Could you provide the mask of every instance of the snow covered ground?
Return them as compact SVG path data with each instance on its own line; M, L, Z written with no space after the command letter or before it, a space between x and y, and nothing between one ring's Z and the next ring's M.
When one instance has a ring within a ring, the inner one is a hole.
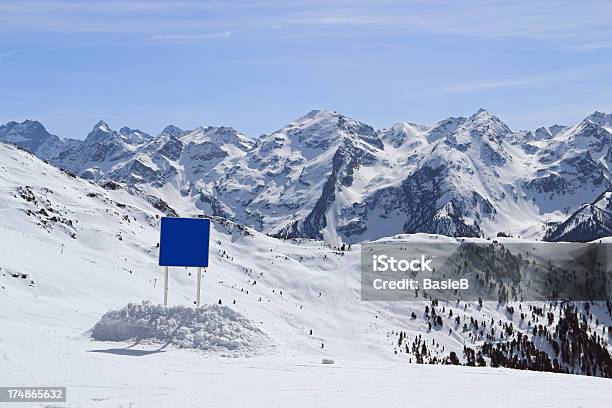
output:
M612 390L612 381L600 378L498 369L408 364L406 355L395 354L397 339L391 332L404 329L413 335L426 333L426 322L409 318L412 312L423 314L423 304L416 302L362 302L359 298L359 251L356 246L343 255L317 241L281 241L221 220L214 221L211 242L211 265L203 274L202 304L222 304L247 317L271 342L239 357L223 357L224 352L180 349L172 345L133 341L94 341L89 332L110 309L119 309L131 302L162 302L162 270L157 265L158 221L163 214L146 200L121 190L105 190L96 184L72 177L18 149L0 144L0 385L68 386L68 403L59 406L82 407L179 407L294 406L298 407L469 406L595 407L604 405ZM169 299L170 305L193 306L197 271L171 267ZM447 350L461 351L465 340L460 334L441 331L427 334ZM494 304L486 304L482 311L467 307L462 312L482 318L508 319ZM322 364L323 359L333 359L335 364ZM423 235L417 239L437 239Z
M409 365L395 361L380 361L368 358L340 358L332 365L324 365L316 355L269 355L247 358L208 357L198 353L153 347L124 348L129 344L90 343L77 335L72 338L56 333L47 333L45 349L41 347L40 341L28 340L22 343L19 356L26 359L23 363L15 366L2 361L2 377L19 384L68 384L68 406L75 407L296 407L504 407L602 407L612 390L611 380L587 377L502 369L420 365ZM35 353L24 353L26 346Z

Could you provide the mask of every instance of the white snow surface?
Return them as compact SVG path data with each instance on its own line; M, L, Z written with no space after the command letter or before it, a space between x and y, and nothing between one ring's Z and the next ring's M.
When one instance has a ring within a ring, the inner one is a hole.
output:
M214 304L202 306L198 308L188 307L178 305L166 307L161 305L155 305L150 302L143 302L139 304L131 303L123 308L107 312L93 328L90 335L94 340L103 341L148 341L152 343L171 344L179 348L189 348L207 351L224 352L231 352L252 351L265 345L267 341L265 334L256 326L244 316L228 307Z
M68 402L57 406L82 407L285 407L379 407L392 406L489 407L599 407L612 392L612 381L600 378L500 369L420 365L410 364L405 353L397 353L397 330L403 330L412 338L420 334L462 357L463 344L475 345L459 332L428 330L424 319L410 319L411 312L423 316L423 302L364 302L360 300L359 245L342 255L323 242L308 240L279 240L220 219L213 221L209 264L202 276L202 304L201 312L193 310L197 271L184 268L170 268L169 309L158 306L163 296L163 273L157 265L160 211L143 198L129 194L126 190L105 190L94 183L71 176L17 148L0 143L0 385L67 385ZM485 303L481 311L469 304L454 310L466 318L511 321L517 329L525 329L517 316L510 318L494 303ZM167 331L180 326L172 320L194 314L205 321L185 325L184 339ZM147 340L116 328L154 328ZM88 333L102 317L103 336L91 338ZM439 239L432 235L389 237L393 240ZM206 345L190 351L183 343ZM220 298L230 309L216 306ZM321 364L324 358L334 360L335 364ZM263 347L253 347L252 335Z

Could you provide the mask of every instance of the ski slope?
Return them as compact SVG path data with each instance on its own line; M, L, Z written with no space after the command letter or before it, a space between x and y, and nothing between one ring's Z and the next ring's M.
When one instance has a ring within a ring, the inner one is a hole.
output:
M71 176L17 148L0 143L0 385L67 385L69 407L263 406L330 407L393 406L548 406L552 407L601 406L603 397L612 393L612 381L600 378L501 369L409 364L407 355L395 354L397 329L422 335L459 354L466 339L456 332L450 335L444 330L428 332L424 319L410 319L411 312L423 315L423 302L362 302L359 298L359 246L342 254L322 242L306 240L282 241L220 219L214 219L211 240L211 264L203 274L202 304L222 304L243 315L268 337L271 342L232 358L221 352L182 349L161 343L130 341L93 341L90 335L93 327L107 311L121 308L131 302L162 302L162 270L157 266L159 217L164 215L144 199L122 190L106 190L91 182ZM171 268L169 304L183 306L194 305L196 270ZM464 304L464 315L507 320L507 316L492 303L480 310ZM448 238L422 235L397 239L439 240ZM332 359L335 364L321 364L322 359Z

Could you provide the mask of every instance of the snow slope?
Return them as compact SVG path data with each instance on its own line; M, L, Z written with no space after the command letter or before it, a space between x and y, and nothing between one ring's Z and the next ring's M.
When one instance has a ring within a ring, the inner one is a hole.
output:
M162 297L161 270L157 265L158 222L163 213L147 200L124 189L106 190L90 181L74 177L13 146L0 144L0 367L0 383L20 385L68 385L69 406L237 406L247 402L253 406L324 406L379 406L383 405L488 406L495 400L498 406L599 406L602 396L612 392L612 382L606 379L500 369L409 365L409 354L397 353L397 330L406 331L412 337L420 335L437 344L436 351L440 357L454 349L460 356L464 344L473 341L464 334L442 330L428 331L422 302L362 302L359 298L359 246L343 254L323 242L307 240L279 240L220 218L214 218L211 242L211 265L203 274L203 304L222 303L247 318L272 341L269 347L253 349L249 357L229 359L211 351L205 353L136 342L105 342L92 340L88 333L105 313L131 302L151 301L158 304ZM171 268L169 300L172 305L190 306L194 301L196 276L193 269ZM521 323L494 304L485 304L482 310L470 304L448 305L468 318L503 320L521 327ZM453 240L445 237L421 235L395 237L399 240ZM321 365L322 358L334 359L335 364ZM474 394L474 381L481 386Z

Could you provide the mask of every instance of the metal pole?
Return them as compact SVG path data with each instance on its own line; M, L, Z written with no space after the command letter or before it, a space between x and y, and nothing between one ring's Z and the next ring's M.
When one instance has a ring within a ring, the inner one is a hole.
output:
M199 307L200 307L201 282L201 276L202 272L201 271L201 267L198 267L197 286L197 295L196 306Z
M167 306L168 302L168 281L169 277L168 266L165 266L164 283L164 306Z

